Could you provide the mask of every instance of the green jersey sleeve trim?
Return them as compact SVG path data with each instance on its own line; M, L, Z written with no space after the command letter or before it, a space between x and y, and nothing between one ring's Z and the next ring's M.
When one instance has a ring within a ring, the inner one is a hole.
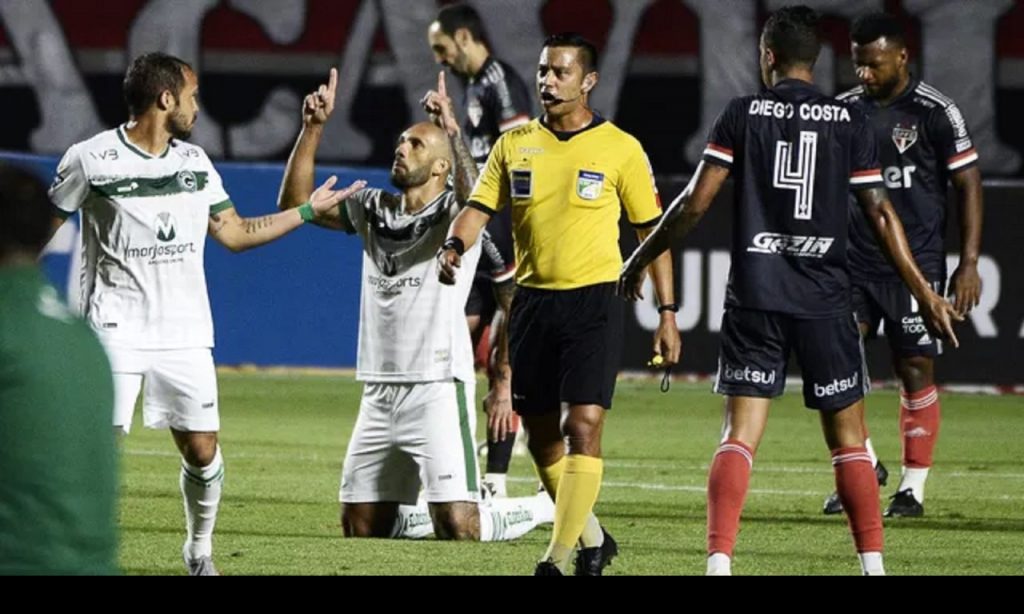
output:
M222 212L228 209L234 208L234 203L230 200L226 200L224 201L210 206L210 210L209 215L212 216Z

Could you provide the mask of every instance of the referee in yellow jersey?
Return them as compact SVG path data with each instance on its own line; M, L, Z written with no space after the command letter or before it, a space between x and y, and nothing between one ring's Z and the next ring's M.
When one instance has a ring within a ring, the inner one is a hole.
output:
M617 545L592 514L602 477L601 438L606 410L610 409L622 350L624 303L614 295L622 261L619 245L619 224L622 208L642 240L660 220L661 210L649 162L638 140L590 110L587 98L598 82L596 48L576 33L549 36L541 53L536 78L543 116L503 134L494 146L466 209L454 221L438 257L441 282L453 283L462 255L477 239L493 213L510 203L518 271L510 325L513 406L529 434L529 446L542 482L555 501L556 515L552 540L534 575L563 575L569 572L576 546L574 575L598 575L617 553ZM654 338L654 351L668 366L678 361L681 341L676 327L671 255L666 251L650 265L662 317ZM565 421L561 421L561 404L569 406Z

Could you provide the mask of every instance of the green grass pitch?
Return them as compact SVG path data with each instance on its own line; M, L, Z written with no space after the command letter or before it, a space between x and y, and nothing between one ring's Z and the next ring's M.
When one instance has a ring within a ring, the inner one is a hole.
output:
M337 493L341 463L358 407L361 386L349 375L225 372L220 375L223 448L227 466L226 481L215 538L215 560L223 575L338 575L479 574L530 575L550 536L550 524L516 542L486 544L342 539L339 527ZM722 400L704 384L675 383L668 394L661 394L654 380L622 380L604 433L605 475L596 513L620 544L620 553L607 575L701 574L704 570L705 486L707 467L721 431ZM1024 561L1024 397L948 394L941 396L943 422L923 518L886 520L886 568L893 575L1023 574ZM798 392L790 392L774 404L765 437L756 459L733 566L736 575L853 575L859 571L844 517L821 514L822 499L833 489L832 472L816 414L802 408ZM123 448L120 562L125 574L184 574L180 551L184 535L182 503L178 488L178 458L167 432L143 430L137 411L135 425ZM892 494L898 481L900 448L896 394L892 391L874 391L868 398L869 424L876 449L893 474L882 498ZM509 494L530 495L537 485L528 457L514 457Z

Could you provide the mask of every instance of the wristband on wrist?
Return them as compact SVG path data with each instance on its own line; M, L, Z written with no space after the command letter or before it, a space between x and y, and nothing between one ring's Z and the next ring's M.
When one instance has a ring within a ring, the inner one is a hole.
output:
M674 313L678 313L679 309L679 305L676 303L671 303L667 304L661 305L657 308L659 314L663 313L667 311L670 311Z
M315 217L315 213L312 206L311 202L307 202L298 207L299 214L304 222L309 222L313 221Z
M442 251L451 249L456 252L456 254L460 256L464 255L465 247L463 240L458 237L452 236L445 241L442 246Z

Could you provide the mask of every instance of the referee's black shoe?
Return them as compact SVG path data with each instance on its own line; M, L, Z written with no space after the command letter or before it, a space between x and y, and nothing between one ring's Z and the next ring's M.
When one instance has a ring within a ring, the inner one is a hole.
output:
M575 576L602 576L604 568L611 564L612 559L618 554L617 543L602 526L604 540L601 546L588 548L582 548L578 551L575 563Z

